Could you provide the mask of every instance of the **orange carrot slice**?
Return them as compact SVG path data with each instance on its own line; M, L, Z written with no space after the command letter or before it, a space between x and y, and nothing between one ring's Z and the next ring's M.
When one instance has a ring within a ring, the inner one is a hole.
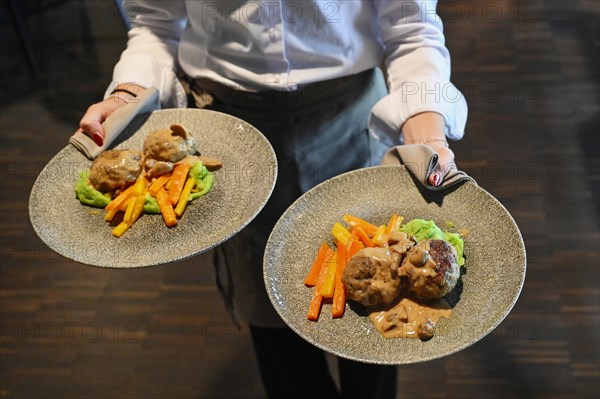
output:
M317 321L319 317L321 309L323 298L321 294L321 289L325 276L327 269L326 267L322 267L320 272L316 286L314 287L313 296L310 303L309 308L307 315L308 320Z
M338 245L338 254L337 259L338 261L336 269L335 278L335 284L333 297L332 310L332 317L335 318L341 317L344 313L346 300L346 292L345 285L342 280L343 272L346 265L346 245L340 244L342 245Z
M366 247L373 247L374 245L371 239L370 238L361 226L357 226L353 229L355 230L357 235L361 242L363 242Z
M310 270L305 279L304 284L310 287L315 286L317 283L321 268L328 253L333 253L333 252L327 243L323 242L318 251L312 266Z
M385 234L385 235L389 237L389 236L393 231L397 230L399 226L397 226L399 218L397 214L395 212L390 218L386 227Z
M359 241L353 240L347 245L346 252L346 262L348 262L353 255L365 246Z
M187 175L190 168L190 164L178 164L173 170L171 179L169 182L169 200L172 205L176 205L178 202L181 194L183 190Z
M195 179L191 176L187 178L187 179L176 206L174 210L177 216L181 216L186 208L188 202L188 198L191 192L192 188L196 183Z
M358 217L348 214L343 215L343 220L347 223L354 227L359 226L361 226L366 233L371 236L377 231L377 226L374 225Z
M160 210L166 225L169 227L175 226L177 224L177 220L171 203L170 203L168 195L164 188L165 187L161 187L157 193L156 198L159 205Z
M133 185L128 187L128 188L124 190L108 204L105 208L106 211L111 211L115 209L119 209L124 202L127 201L133 192Z
M150 186L148 190L151 195L155 196L159 189L164 186L171 176L170 172L169 174L164 174L155 179L155 180Z

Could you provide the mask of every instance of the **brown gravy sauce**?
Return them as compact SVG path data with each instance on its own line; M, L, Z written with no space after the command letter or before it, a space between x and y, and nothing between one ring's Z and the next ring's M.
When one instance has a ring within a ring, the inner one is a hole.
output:
M416 302L413 298L403 297L392 307L388 309L374 311L369 314L369 318L379 332L386 338L421 338L418 332L420 323L433 322L436 326L440 318L449 318L452 312L452 310L447 302L443 299Z

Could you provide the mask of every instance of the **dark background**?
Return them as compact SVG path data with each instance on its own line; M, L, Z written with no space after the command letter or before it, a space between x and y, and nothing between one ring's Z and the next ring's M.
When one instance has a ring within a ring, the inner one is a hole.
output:
M237 330L227 317L213 282L213 272L206 255L165 266L134 270L108 270L79 265L51 252L38 238L29 223L28 196L36 176L53 155L63 148L87 106L101 97L111 77L112 68L125 44L126 27L113 1L28 1L17 2L35 62L29 63L6 0L0 4L0 235L0 398L251 398L264 396L247 330ZM600 396L599 323L600 319L599 236L599 28L600 2L596 0L562 1L441 1L439 5L453 62L453 80L466 96L471 110L464 140L452 144L459 165L505 205L520 227L527 248L528 264L526 283L514 310L494 332L464 351L442 359L399 368L399 398L596 398Z

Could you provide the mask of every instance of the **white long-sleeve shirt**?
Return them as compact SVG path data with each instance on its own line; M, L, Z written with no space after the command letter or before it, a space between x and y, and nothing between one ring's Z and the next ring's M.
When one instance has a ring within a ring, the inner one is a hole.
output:
M168 107L186 107L186 96L176 74L178 68L192 78L208 78L226 85L246 90L266 88L278 90L294 90L300 85L350 75L385 64L389 93L373 107L370 122L371 133L389 145L401 142L401 127L408 118L420 112L431 111L441 114L445 120L445 133L451 140L463 137L467 116L467 106L464 97L450 81L450 56L445 44L442 22L435 10L437 2L428 0L256 0L252 1L232 0L125 0L123 5L131 23L127 46L114 69L113 84L131 82L147 87L154 86L160 90L162 105Z

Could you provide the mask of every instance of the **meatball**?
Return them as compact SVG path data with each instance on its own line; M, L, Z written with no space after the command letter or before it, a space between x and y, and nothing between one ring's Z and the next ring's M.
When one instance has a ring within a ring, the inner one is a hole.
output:
M401 287L401 282L398 274L400 261L400 255L385 248L364 248L357 252L349 261L343 273L343 281L346 285L348 299L355 301L365 306L371 306L390 302L397 296Z
M195 155L198 151L197 146L193 138L188 133L180 134L176 133L171 129L156 131L148 135L144 143L144 152L147 157L160 161L171 162L177 162L189 155Z
M121 189L135 182L142 169L142 152L135 150L110 150L102 153L94 162L91 167L89 176L90 182L94 188L103 193L110 192L117 189Z
M445 241L441 240L424 240L408 250L402 262L399 273L402 278L406 280L407 289L420 297L430 299L441 298L450 292L455 286L460 276L460 270L457 261L457 255L453 246Z

